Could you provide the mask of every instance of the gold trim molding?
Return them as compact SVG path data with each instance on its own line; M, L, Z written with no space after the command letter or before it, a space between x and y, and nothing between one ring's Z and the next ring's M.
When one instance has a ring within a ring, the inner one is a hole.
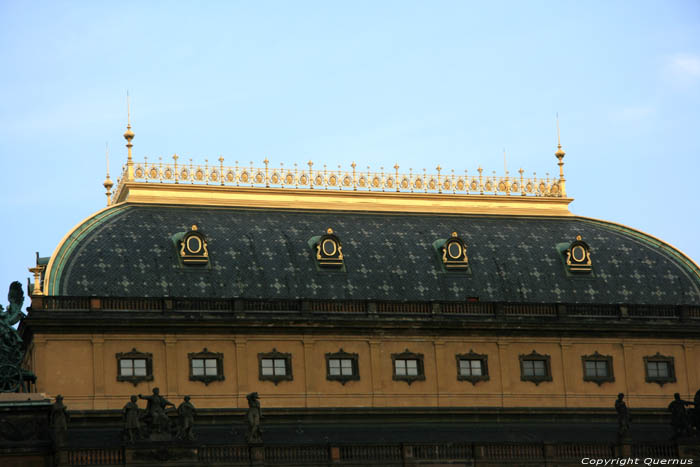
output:
M426 213L445 214L468 214L542 216L574 216L567 207L574 199L561 197L469 195L463 194L357 191L240 187L209 185L131 182L122 182L115 203L159 204L286 209L303 209L341 211Z

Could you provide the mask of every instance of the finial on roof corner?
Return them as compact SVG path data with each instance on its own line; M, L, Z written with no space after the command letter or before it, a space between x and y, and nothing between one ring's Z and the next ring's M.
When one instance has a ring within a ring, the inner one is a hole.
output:
M110 204L111 198L111 190L114 185L110 178L109 171L109 150L107 142L106 145L106 178L103 183L103 185L106 190L107 202L107 206L111 205Z
M559 162L558 163L560 175L559 183L560 193L562 197L566 196L565 184L565 180L563 170L563 159L566 153L563 151L561 143L560 135L559 118L557 112L556 116L557 134L557 150L555 154Z
M133 146L132 141L135 135L131 129L130 120L130 103L129 94L127 90L127 129L123 136L127 142L126 146L128 150L126 181L130 181L134 179L134 172L132 154L132 148Z

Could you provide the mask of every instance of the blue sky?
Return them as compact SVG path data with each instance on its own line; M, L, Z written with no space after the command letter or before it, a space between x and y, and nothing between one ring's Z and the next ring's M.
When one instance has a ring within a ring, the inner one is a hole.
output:
M3 176L0 185L0 211L4 224L0 285L3 291L13 279L25 282L36 251L48 257L66 232L82 219L104 206L105 143L109 143L113 179L126 159L123 135L126 119L126 89L131 93L135 159L179 156L201 161L223 155L227 161L303 163L372 166L433 169L438 163L445 169L502 171L505 147L510 170L555 174L555 114L559 112L568 192L573 213L622 223L664 239L698 261L700 257L697 178L700 174L700 3L696 1L640 2L447 2L137 2L41 2L0 0L0 160Z

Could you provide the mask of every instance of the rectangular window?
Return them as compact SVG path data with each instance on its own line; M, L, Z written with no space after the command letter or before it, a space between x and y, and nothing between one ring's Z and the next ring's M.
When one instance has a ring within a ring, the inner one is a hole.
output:
M549 355L542 355L534 351L527 355L521 354L519 357L521 369L521 380L533 382L537 385L544 381L552 381L550 357Z
M536 376L546 376L546 369L545 362L541 360L523 360L523 375L531 377Z
M393 380L406 381L409 385L416 380L425 380L424 366L423 361L423 354L413 353L407 350L400 354L392 354L393 372Z
M353 369L352 360L348 359L330 359L328 363L329 367L329 374L333 376L351 376L353 373Z
M120 376L146 376L147 372L146 369L146 359L120 359Z
M395 374L398 376L418 376L418 360L414 359L396 359L395 362Z
M669 367L668 362L647 362L647 368L648 376L651 378L667 378L669 375Z
M259 379L262 381L272 381L275 385L282 381L293 379L292 373L291 354L289 353L282 353L273 348L272 352L258 354L259 370Z
M286 359L274 359L262 358L261 363L262 375L269 376L286 376Z
M153 381L152 362L152 354L140 352L134 348L131 352L119 353L116 354L117 364L117 381L121 381L130 382L136 385L141 381Z
M215 376L218 374L217 363L217 359L192 359L192 372L193 376Z
M327 380L340 381L343 385L348 381L355 380L359 380L358 354L354 353L347 353L341 348L338 352L326 354L327 374Z
M582 356L583 372L583 377L584 381L589 381L594 382L600 385L606 382L612 382L614 381L612 356L606 355L602 355L596 351L594 354Z
M202 381L207 385L214 381L220 381L224 380L223 369L223 354L211 352L205 347L201 352L193 353L189 353L188 357L190 364L190 381Z
M606 361L589 361L591 360L585 362L585 375L590 378L596 378L605 377L609 375L608 365Z
M482 376L482 360L467 359L465 360L459 360L459 372L460 376Z
M646 382L653 382L662 385L668 383L676 382L674 363L674 357L670 356L664 356L657 353L655 356L644 357L646 377Z
M475 353L472 349L468 354L456 354L457 368L457 379L461 381L468 381L475 385L479 381L485 381L489 380L488 367L488 356L485 354L481 354Z

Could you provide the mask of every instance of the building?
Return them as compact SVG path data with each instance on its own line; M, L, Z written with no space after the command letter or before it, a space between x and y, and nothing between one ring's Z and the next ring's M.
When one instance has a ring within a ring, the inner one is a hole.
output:
M132 130L127 128L128 160L113 196L107 176L107 207L91 215L64 236L49 259L37 259L30 314L21 327L27 346L26 364L37 376L37 391L62 396L73 415L59 464L104 464L149 462L133 455L121 437L121 411L131 395L150 393L156 386L170 402L190 395L198 410L199 448L190 461L220 465L250 462L313 464L398 464L425 461L489 465L571 459L603 454L679 455L677 443L648 444L671 437L666 407L676 393L691 399L700 385L700 269L689 257L658 239L628 227L572 214L566 192L561 144L556 152L561 175L555 179L497 176L446 174L438 165L435 174L390 172L320 170L310 162L305 168L264 167L211 165L133 161ZM259 393L265 415L264 454L220 454L245 444L243 415L252 391ZM630 439L618 440L614 401L623 392L634 416ZM158 462L188 460L175 454Z

